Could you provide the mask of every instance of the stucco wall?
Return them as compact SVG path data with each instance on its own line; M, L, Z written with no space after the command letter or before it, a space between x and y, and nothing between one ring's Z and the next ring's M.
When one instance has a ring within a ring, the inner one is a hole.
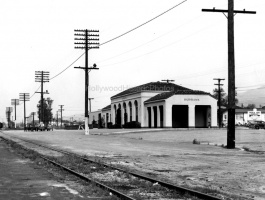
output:
M172 106L175 105L188 105L189 109L189 127L195 127L195 106L197 105L201 105L210 106L211 108L211 127L217 127L217 100L208 95L175 95L171 97L163 101L165 102L163 104L162 101L158 102L151 103L145 104L145 127L148 127L148 116L147 107L151 107L161 105L163 105L164 111L164 127L172 127Z

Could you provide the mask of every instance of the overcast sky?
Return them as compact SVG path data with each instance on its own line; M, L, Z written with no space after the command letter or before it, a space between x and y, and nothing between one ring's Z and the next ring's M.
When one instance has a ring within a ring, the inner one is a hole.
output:
M50 97L54 100L53 109L54 113L59 109L59 105L65 105L63 115L72 116L70 115L84 114L84 70L74 69L75 66L84 66L85 60L84 55L76 63L56 77L84 52L79 49L74 49L74 29L96 29L100 31L100 44L108 41L142 24L178 4L183 0L63 0L1 0L0 5L0 61L1 71L0 86L0 121L6 121L5 108L11 106L11 99L19 98L19 93L30 93L31 99L26 103L27 113L36 112L36 106L41 94L35 92L41 84L35 82L35 71L49 71L51 80L44 84L44 90L48 90L50 94L44 97ZM213 78L225 78L224 88L227 92L227 21L223 13L209 13L201 12L201 8L227 9L227 0L187 0L187 1L163 15L130 33L89 52L89 65L97 64L100 70L94 70L89 74L91 86L89 96L95 98L92 102L92 110L97 110L110 104L110 97L127 88L150 82L160 81L164 79L174 79L175 83L192 89L210 92L215 88ZM249 86L261 87L265 85L265 36L264 22L265 18L265 2L260 0L235 0L235 9L257 11L257 15L237 14L235 18L236 86L240 92L253 88ZM23 105L18 105L17 110L18 121L22 121L23 115Z

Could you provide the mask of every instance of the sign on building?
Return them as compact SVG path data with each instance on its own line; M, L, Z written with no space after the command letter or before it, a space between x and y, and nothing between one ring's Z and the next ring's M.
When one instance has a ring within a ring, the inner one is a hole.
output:
M253 111L248 111L248 119L251 120L261 120L261 111L257 111L257 109L253 109Z

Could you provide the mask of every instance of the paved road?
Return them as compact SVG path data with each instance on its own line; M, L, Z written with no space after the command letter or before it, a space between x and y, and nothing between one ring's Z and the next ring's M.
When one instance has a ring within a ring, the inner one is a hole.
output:
M10 147L8 147L0 138L0 200L32 200L30 199L38 200L45 199L49 200L76 199L85 199L79 196L78 192L72 189L66 185L56 181L52 175L38 167L37 165L27 160L22 158L14 153Z

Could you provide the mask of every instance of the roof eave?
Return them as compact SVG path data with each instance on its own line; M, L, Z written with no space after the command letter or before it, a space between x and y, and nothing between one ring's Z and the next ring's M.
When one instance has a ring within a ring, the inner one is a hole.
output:
M145 104L153 103L165 101L167 99L159 99L161 100L148 101L148 100L143 103Z

